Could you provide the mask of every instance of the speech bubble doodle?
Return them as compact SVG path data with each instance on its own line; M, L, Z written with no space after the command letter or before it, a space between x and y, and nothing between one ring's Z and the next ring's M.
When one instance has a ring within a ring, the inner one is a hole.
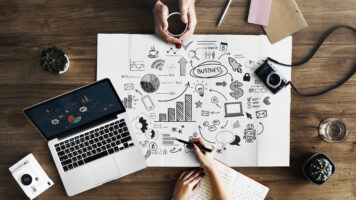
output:
M191 76L197 78L215 78L225 76L228 72L227 68L221 63L217 61L207 61L198 65L192 69L191 68L190 75Z
M240 146L240 144L239 144L241 140L241 138L237 135L235 135L235 137L234 141L229 144L231 145L235 145Z
M216 136L216 141L224 146L229 143L232 143L234 141L235 137L233 133L229 131L223 131L219 132Z

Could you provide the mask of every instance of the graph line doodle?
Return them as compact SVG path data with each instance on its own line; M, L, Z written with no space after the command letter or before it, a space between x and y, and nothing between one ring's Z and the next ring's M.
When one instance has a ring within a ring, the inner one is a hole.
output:
M160 102L167 102L172 101L178 98L183 95L190 86L190 83L188 82L184 85L186 86L184 90L181 94L174 98L166 100L157 100Z

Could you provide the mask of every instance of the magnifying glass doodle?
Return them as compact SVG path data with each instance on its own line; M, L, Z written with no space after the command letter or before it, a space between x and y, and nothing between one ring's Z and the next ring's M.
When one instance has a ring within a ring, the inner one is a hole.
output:
M194 50L189 50L188 54L191 59L196 58L194 59L201 60L195 55L197 55L197 51L198 49Z

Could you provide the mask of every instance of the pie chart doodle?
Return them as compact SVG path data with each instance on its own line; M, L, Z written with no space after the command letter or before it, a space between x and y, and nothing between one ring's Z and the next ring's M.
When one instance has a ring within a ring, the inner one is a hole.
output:
M143 76L140 82L141 87L144 91L148 93L152 93L158 90L159 86L160 86L160 82L157 76L153 74L147 74Z

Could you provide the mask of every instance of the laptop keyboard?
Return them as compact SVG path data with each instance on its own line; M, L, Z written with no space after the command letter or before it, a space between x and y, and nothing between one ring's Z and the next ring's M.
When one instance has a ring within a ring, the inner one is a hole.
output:
M116 152L121 151L127 148L134 146L133 142L125 122L124 119L121 119L88 132L86 132L73 138L66 140L54 145L62 165L64 172L75 168L95 160Z

